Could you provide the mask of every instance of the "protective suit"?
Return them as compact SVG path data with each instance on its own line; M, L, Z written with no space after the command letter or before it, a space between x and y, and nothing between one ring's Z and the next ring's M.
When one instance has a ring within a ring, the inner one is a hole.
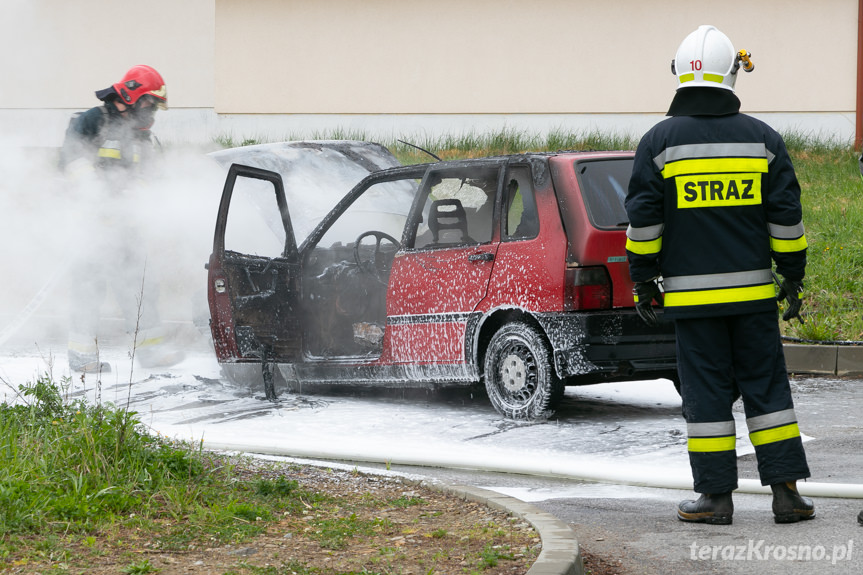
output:
M810 476L792 400L778 324L773 262L783 279L780 297L790 303L784 319L799 317L807 244L803 225L799 185L782 137L765 123L739 112L740 103L733 89L739 69L752 70L748 51L735 52L728 38L713 26L702 26L683 41L671 66L680 83L665 120L649 131L639 143L625 205L629 218L627 249L631 276L636 285L636 308L646 321L657 321L650 309L653 300L663 302L665 318L675 321L683 411L687 422L689 455L698 501L684 501L677 507L680 520L730 524L733 512L731 492L737 488L736 428L731 409L738 392L742 395L749 435L756 452L762 485L770 485L774 493L774 519L781 524L814 517L812 502L796 493L796 481Z
M182 359L182 354L165 347L167 333L158 314L158 283L147 275L147 249L141 230L137 228L136 202L141 201L143 176L157 154L158 142L150 131L157 109L167 108L167 95L162 77L152 67L140 65L129 70L120 82L95 93L103 104L72 117L60 153L60 167L67 177L71 190L84 208L78 241L74 242L76 253L71 264L70 283L70 305L68 354L70 369L83 372L108 371L110 366L99 359L100 316L109 291L113 294L124 320L124 327L134 345L135 356L143 367L170 365Z

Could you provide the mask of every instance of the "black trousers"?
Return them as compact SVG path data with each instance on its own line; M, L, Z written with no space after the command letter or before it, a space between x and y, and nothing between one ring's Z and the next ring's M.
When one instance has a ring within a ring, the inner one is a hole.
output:
M694 490L699 493L726 493L737 488L737 459L735 446L736 434L731 408L739 392L742 396L750 438L755 449L762 485L768 485L806 478L810 475L795 415L780 336L776 311L740 315L676 320L678 365L683 403L683 414L687 422L689 455L694 481Z

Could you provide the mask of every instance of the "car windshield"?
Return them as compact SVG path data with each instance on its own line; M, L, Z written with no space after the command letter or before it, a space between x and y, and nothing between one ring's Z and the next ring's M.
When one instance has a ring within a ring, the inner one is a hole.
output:
M235 163L261 168L279 173L283 181L296 241L299 245L344 196L364 177L373 171L402 165L385 147L369 142L347 141L300 141L255 145L213 152L209 155L226 168ZM282 229L281 216L278 210L270 208L268 195L261 194L252 197L261 203L258 207L265 226L275 232Z
M318 245L322 247L330 247L338 243L346 245L353 241L362 233L369 230L377 230L382 231L400 240L407 216L417 189L417 182L411 179L377 183L366 190L337 218L327 230Z
M591 222L596 228L616 228L628 225L628 219L624 205L624 201L627 191L631 174L633 162L632 158L613 159L575 162L574 167Z

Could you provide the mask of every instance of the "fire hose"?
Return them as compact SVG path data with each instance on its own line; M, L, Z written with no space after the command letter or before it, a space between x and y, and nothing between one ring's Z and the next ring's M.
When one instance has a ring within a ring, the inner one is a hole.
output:
M656 488L693 490L690 468L669 470L665 468L633 465L631 461L622 461L552 457L484 457L474 452L459 453L451 450L445 453L423 453L418 450L388 446L360 445L321 446L295 445L264 446L234 443L206 442L203 447L211 450L228 451L287 457L295 457L331 461L359 462L433 467L539 476L612 484ZM800 481L797 485L799 492L806 496L863 499L863 484L806 482ZM753 479L740 479L737 493L772 494L770 488Z

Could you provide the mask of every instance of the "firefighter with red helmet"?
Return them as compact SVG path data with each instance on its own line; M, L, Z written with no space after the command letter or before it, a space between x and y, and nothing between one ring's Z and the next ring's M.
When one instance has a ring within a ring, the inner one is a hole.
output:
M158 291L156 283L146 277L147 254L137 225L136 203L144 195L135 191L144 170L154 157L158 142L151 133L156 111L167 108L167 93L163 77L150 65L136 65L128 70L120 81L95 93L103 104L73 116L69 124L60 153L60 166L78 192L85 207L82 244L76 246L80 253L72 266L70 320L68 355L70 370L81 372L109 371L110 363L99 361L100 312L110 287L124 317L126 331L135 336L135 356L143 366L170 365L180 358L175 352L167 353L161 345L166 338L158 313Z
M141 163L152 150L154 142L150 129L154 123L156 110L167 108L167 93L163 77L152 67L145 65L138 65L131 68L120 81L107 88L96 92L96 97L104 103L74 117L69 125L61 152L61 168L67 171L122 168L127 169Z
M698 500L681 501L676 514L683 521L729 524L733 518L732 492L737 488L736 429L732 408L738 389L742 396L749 436L756 453L761 481L772 488L774 521L783 524L815 517L813 502L798 493L796 482L810 475L793 405L778 324L777 299L788 302L782 319L799 318L807 249L798 181L782 137L765 123L739 112L740 102L733 89L740 69L751 72L753 65L748 51L735 51L727 36L712 26L701 26L682 41L671 66L679 84L666 118L645 134L639 143L625 205L630 223L627 233L627 255L635 287L636 311L648 324L658 321L651 302L663 303L664 318L675 322L683 412L687 424L689 457ZM778 298L774 286L773 262L782 280Z

